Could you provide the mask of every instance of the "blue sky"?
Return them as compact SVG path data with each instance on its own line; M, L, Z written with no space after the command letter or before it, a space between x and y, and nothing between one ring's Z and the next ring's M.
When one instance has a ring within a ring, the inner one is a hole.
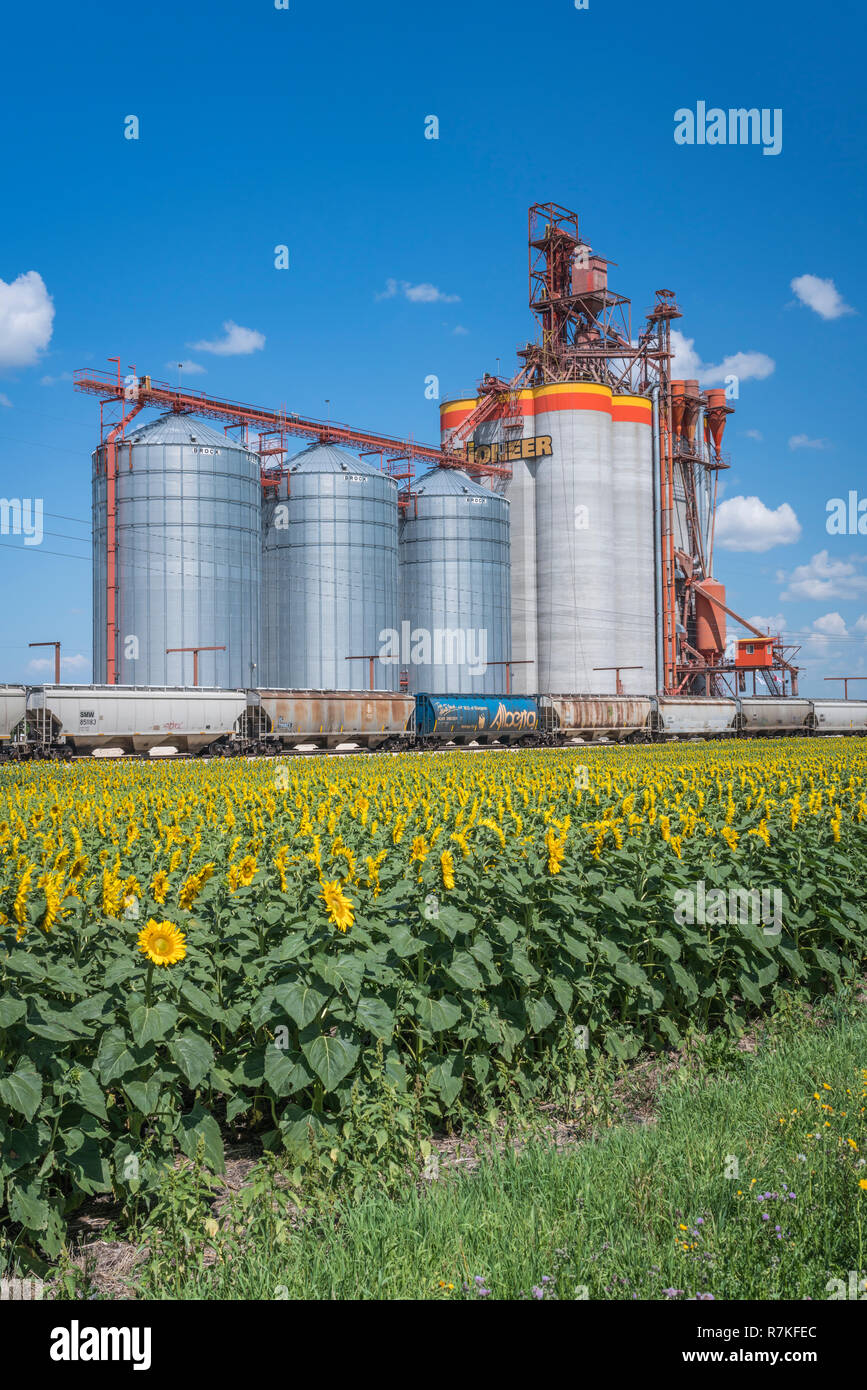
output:
M96 402L73 391L69 375L77 366L107 368L107 355L175 381L167 364L189 359L205 370L184 379L204 391L437 441L438 404L425 398L425 378L436 373L443 395L467 391L485 369L513 370L515 347L533 334L527 301L526 207L550 199L576 209L592 246L617 263L611 285L631 297L638 321L660 287L675 288L684 316L678 328L705 370L749 353L724 444L733 457L724 498L759 498L730 509L721 531L735 545L780 541L766 549L718 549L715 568L738 612L777 619L803 644L804 690L828 693L823 675L867 670L867 537L826 532L826 500L867 489L861 438L865 312L863 14L856 4L695 4L557 0L407 4L228 3L223 0L122 10L104 3L12 9L4 20L3 139L6 195L0 247L0 496L44 498L43 544L0 535L2 679L39 678L28 641L62 638L68 679L90 677L90 452L99 434ZM697 104L782 109L783 149L674 144L674 111ZM191 344L221 344L229 323L250 331L228 342L249 351L222 353ZM289 246L289 270L274 269L274 246ZM439 117L439 140L424 139L426 115ZM139 140L124 139L126 116L139 117Z

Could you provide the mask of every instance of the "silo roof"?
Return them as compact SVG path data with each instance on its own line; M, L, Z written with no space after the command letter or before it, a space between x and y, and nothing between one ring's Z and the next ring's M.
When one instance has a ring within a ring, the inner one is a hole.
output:
M167 444L186 446L193 444L215 447L241 449L245 452L254 452L206 424L199 419L188 415L169 412L156 419L143 424L127 433L123 442L128 443Z
M314 443L288 460L286 467L290 472L331 473L351 472L357 474L373 474L380 477L389 477L380 469L333 445Z
M412 486L412 491L419 494L434 495L466 495L488 499L495 497L502 502L508 500L475 483L463 470L451 468L435 467L423 476Z

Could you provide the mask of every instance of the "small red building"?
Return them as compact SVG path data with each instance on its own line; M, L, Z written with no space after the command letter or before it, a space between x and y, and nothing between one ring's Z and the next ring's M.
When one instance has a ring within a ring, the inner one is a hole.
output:
M772 636L762 637L752 636L745 639L738 639L736 643L735 667L739 670L753 670L770 668L774 665L773 654L773 645L775 640Z

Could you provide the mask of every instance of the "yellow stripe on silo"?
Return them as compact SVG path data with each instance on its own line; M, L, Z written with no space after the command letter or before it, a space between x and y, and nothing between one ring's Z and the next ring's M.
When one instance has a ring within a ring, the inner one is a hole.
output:
M652 402L645 397L630 395L615 395L612 404L612 417L615 422L633 422L651 425L652 421Z
M593 410L606 413L610 415L612 411L612 392L610 387L594 383L579 383L575 382L554 384L534 389L535 411L537 415L549 411L572 410Z

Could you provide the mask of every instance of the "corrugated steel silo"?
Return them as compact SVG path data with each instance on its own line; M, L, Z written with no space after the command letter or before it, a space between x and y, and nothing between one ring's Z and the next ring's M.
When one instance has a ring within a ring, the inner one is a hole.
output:
M621 677L624 694L647 694L656 690L652 412L651 400L640 396L616 395L612 402L612 432L614 531L614 595L617 612L616 660L619 665L644 669L623 671Z
M177 685L192 680L192 654L166 654L167 647L226 646L226 651L202 652L198 660L200 685L241 688L253 684L259 655L260 532L261 514L259 457L193 417L171 413L131 431L117 443L116 515L117 579L117 681L124 685ZM101 445L93 454L94 681L107 680L107 609L108 521L105 449Z
M538 459L535 478L538 653L538 687L541 691L575 693L615 693L614 671L599 672L593 668L614 666L617 659L617 610L613 560L612 395L610 387L589 383L560 383L535 389L535 435L551 437L551 454Z
M509 502L472 481L462 470L435 467L414 485L409 510L401 522L400 551L401 606L403 646L401 665L408 670L409 690L436 694L498 694L506 688L505 667L489 663L510 660Z
M276 492L269 488L262 506L263 635L260 685L274 689L359 690L369 688L369 662L346 659L381 653L385 632L398 632L398 486L393 478L343 450L330 445L313 444L290 460ZM378 662L374 669L375 689L396 690L399 666Z

